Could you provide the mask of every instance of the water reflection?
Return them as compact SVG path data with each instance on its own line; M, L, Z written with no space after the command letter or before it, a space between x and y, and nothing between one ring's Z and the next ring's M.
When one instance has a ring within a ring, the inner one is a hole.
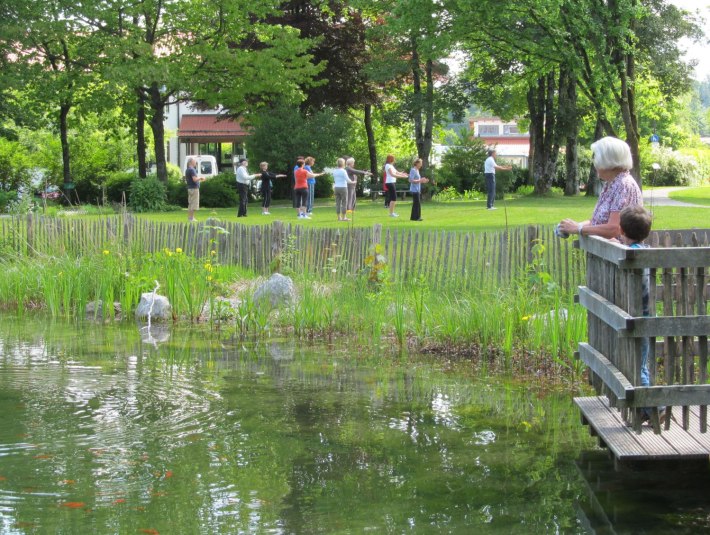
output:
M573 505L584 493L572 461L590 442L568 395L539 397L532 388L473 378L467 373L440 369L435 361L394 362L374 356L353 358L348 347L304 348L287 341L245 342L227 333L171 329L149 339L136 326L44 323L8 317L0 320L0 532L93 532L228 533L493 532L497 533L582 532Z
M645 466L638 465L631 469L615 470L614 463L605 452L584 452L577 462L578 468L587 485L587 495L577 504L580 523L589 533L654 534L710 533L710 497L707 492L710 487L710 473L707 465L679 466L665 466L651 463Z

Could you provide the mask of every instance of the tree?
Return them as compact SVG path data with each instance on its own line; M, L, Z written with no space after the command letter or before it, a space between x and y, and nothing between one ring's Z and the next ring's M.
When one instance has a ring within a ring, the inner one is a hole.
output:
M380 101L376 86L368 76L366 68L372 59L371 49L366 40L366 25L361 12L341 0L332 0L322 3L316 3L303 0L292 0L283 4L283 15L274 20L298 29L302 38L309 40L314 63L324 69L315 75L311 85L302 87L306 95L302 109L316 111L329 107L340 111L361 110L367 139L371 171L376 174L377 156L372 107Z
M448 74L448 68L442 60L448 57L454 48L455 42L451 36L452 18L447 2L436 2L432 0L377 1L371 0L360 0L355 4L362 8L373 22L368 33L373 59L368 68L369 76L384 87L383 100L398 98L400 105L400 116L412 124L418 156L423 160L423 173L428 168L433 139L434 124L448 118L448 112L452 110L460 115L467 103L462 91L463 86L455 84L455 79Z
M92 24L102 29L108 37L107 60L103 73L117 90L134 95L139 159L144 142L141 133L143 110L147 109L147 119L153 135L157 174L160 180L167 181L164 117L168 104L186 100L201 102L207 107L222 107L227 113L236 116L276 99L296 101L302 98L297 82L304 76L310 76L314 70L305 51L307 44L299 40L295 30L271 25L264 21L279 5L271 0L258 0L248 5L224 0L205 2L194 0L152 1L139 2L112 2L106 9L92 13Z
M53 117L61 138L63 170L63 181L66 188L72 181L68 131L69 114L81 102L100 89L100 83L94 70L99 54L98 41L95 34L85 25L73 2L62 0L8 0L4 5L4 16L0 30L0 40L4 51L5 77L9 76L36 108Z

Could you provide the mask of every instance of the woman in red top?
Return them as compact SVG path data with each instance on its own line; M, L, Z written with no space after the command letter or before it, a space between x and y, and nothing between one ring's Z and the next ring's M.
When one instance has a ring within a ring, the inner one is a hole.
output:
M310 219L310 215L306 213L308 194L308 188L307 179L320 176L324 173L315 174L304 168L305 160L299 159L297 163L298 168L294 171L297 213L297 217L300 218Z

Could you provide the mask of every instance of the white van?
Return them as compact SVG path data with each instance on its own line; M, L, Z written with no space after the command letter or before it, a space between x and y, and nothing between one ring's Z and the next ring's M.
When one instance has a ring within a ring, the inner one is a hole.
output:
M187 167L187 162L193 157L197 163L196 168L198 176L207 179L218 175L219 171L215 157L210 155L189 155L185 157L183 165L183 177Z

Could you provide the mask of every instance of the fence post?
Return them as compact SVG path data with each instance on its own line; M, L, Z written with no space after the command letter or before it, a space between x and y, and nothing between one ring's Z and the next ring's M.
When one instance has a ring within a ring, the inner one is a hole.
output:
M533 252L536 240L538 240L538 227L531 225L527 227L527 264L531 264L534 259L534 254Z
M26 236L27 246L27 255L31 256L34 249L34 234L33 221L33 217L32 213L28 213L26 218L27 224L27 232Z
M382 240L382 225L380 224L375 224L373 227L372 243L373 245L380 244Z

